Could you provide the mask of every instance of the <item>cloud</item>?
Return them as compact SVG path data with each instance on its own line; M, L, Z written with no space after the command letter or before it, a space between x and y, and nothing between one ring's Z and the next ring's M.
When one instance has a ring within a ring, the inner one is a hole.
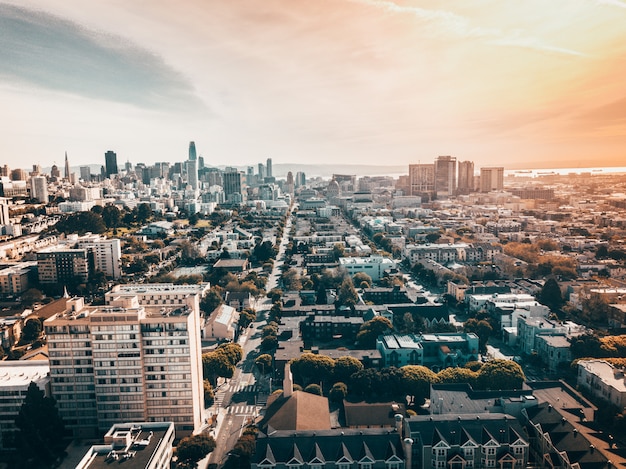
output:
M29 84L52 90L65 92L89 98L130 104L141 108L160 109L202 110L204 106L194 95L194 90L188 80L168 65L159 57L121 38L87 30L80 25L47 13L0 3L0 75L9 82Z
M623 1L617 0L595 0L596 3L600 5L613 6L615 6L621 8L626 9L626 5Z
M495 28L486 28L478 26L473 26L467 18L445 10L435 10L412 6L403 6L387 0L351 0L351 1L375 7L390 13L411 15L421 22L434 27L434 33L452 35L460 38L477 39L493 45L518 47L545 52L575 56L584 56L578 51L547 44L538 38L525 36L518 32L508 33ZM597 0L603 3L622 3L617 0Z

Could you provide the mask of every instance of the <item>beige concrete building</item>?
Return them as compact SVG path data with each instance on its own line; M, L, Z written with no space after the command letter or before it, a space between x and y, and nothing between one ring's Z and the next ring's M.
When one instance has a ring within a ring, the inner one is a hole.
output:
M133 421L162 422L173 421L179 436L185 436L200 428L202 422L203 396L199 305L199 294L191 292L186 285L155 284L149 286L127 285L117 291L118 295L107 296L107 306L84 306L82 297L68 300L66 310L47 319L44 324L49 346L52 394L58 402L59 412L76 436L93 436L117 423ZM145 296L148 288L153 294ZM136 295L130 294L135 289Z

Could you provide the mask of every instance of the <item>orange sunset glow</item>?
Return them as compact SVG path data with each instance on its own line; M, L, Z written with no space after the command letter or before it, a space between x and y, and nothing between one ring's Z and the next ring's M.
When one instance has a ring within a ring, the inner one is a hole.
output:
M0 100L3 104L1 161L15 167L29 160L46 165L61 161L66 150L76 165L98 161L105 150L113 147L123 160L151 162L184 158L188 141L193 139L209 165L246 164L267 157L286 163L408 164L445 154L475 161L478 165L503 164L508 168L607 165L626 165L626 3L616 0L493 1L377 0L152 1L148 2L53 0L0 2Z

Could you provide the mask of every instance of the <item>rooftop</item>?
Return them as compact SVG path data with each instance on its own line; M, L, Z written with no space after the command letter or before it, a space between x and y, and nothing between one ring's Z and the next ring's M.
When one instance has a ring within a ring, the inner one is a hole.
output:
M36 360L34 361L0 361L0 389L17 388L27 388L32 381L38 385L49 377L50 367L48 362Z

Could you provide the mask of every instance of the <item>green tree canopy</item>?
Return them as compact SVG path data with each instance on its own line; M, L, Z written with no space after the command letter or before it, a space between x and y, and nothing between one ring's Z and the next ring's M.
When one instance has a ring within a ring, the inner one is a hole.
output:
M202 433L201 434L193 435L181 439L176 449L176 454L180 462L195 464L216 448L216 443L212 436Z
M210 352L202 354L203 373L204 379L207 379L214 388L217 384L217 377L232 378L235 370L235 366L230 361L228 356L224 353Z
M351 278L347 276L342 282L340 286L338 291L337 300L340 305L350 306L354 306L358 303L359 299L358 294L355 288Z
M267 354L260 354L255 360L255 365L261 374L265 375L266 374L270 374L272 371L272 367L273 359L271 355Z
M56 467L55 462L63 455L66 444L64 440L65 430L64 423L58 413L55 401L52 397L46 397L44 393L35 383L31 382L15 422L17 428L16 437L16 447L23 457L25 467Z
M101 215L102 219L106 226L109 229L118 227L121 221L121 213L117 206L111 204L107 204L107 205L103 207Z
M29 343L34 341L39 338L43 329L42 323L40 319L36 317L28 319L27 320L22 331L22 342Z
M564 305L564 301L560 287L558 283L555 278L551 277L547 279L538 295L537 296L537 300L554 311L558 311Z
M376 339L380 336L393 330L393 327L390 321L386 317L378 316L366 322L361 326L357 335L357 341L359 345L365 348L375 348L376 344Z
M372 278L367 274L363 272L357 272L353 277L353 284L359 287L360 288L371 288L372 284Z
M222 288L218 286L213 285L209 290L203 297L200 302L200 308L204 315L207 317L219 306L223 303L222 296Z
M402 375L402 385L403 393L411 397L414 404L421 405L423 404L426 398L430 396L430 384L438 382L438 377L434 372L425 366L417 365L408 365L400 368Z
M310 384L304 388L304 392L317 395L322 397L322 389L320 385L315 383Z
M489 338L493 331L491 324L487 320L483 319L479 320L475 318L470 318L465 322L463 327L465 332L473 332L478 336L479 340L479 345L482 352L486 351L486 345Z
M357 359L353 357L349 356L344 356L339 358L335 359L334 370L334 375L333 377L336 382L348 382L351 376L364 368L363 364Z
M213 388L208 380L204 379L203 382L204 404L205 408L210 407L214 402L215 395L214 394Z
M328 396L330 401L338 403L342 402L348 394L348 389L346 384L342 382L336 382L331 389Z
M243 349L240 344L234 343L226 343L218 346L214 353L220 353L225 355L228 359L230 364L234 366L243 359Z
M335 361L331 358L327 356L309 353L304 353L298 358L290 360L291 370L294 377L294 381L304 386L313 383L325 382L331 379L334 369Z
M468 368L453 367L449 367L444 369L437 373L438 382L443 383L467 383L471 385L471 386L475 386L475 382L478 376L477 373Z
M91 211L87 211L83 212L78 212L67 215L67 216L59 221L55 226L56 230L67 234L72 233L85 234L86 232L90 232L98 234L105 232L107 228L101 216L98 214Z
M523 371L519 364L511 360L495 359L484 364L479 371L476 383L477 389L507 390L516 389L520 389L525 379Z

